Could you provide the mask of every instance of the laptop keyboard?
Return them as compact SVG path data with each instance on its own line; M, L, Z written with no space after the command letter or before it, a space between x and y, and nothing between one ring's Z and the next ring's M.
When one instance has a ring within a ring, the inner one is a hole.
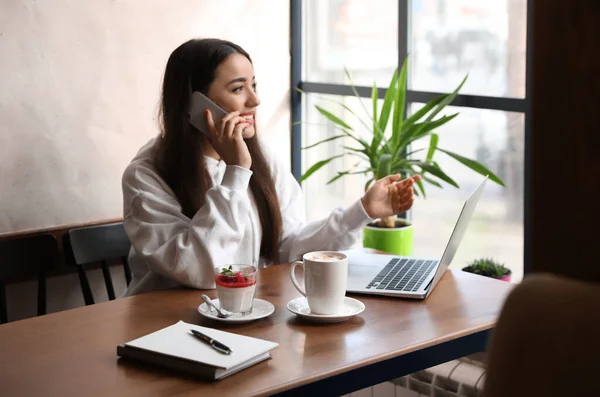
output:
M388 290L397 291L408 291L413 292L417 291L438 263L440 261L434 260L424 260L404 258L393 258L366 287L366 289Z

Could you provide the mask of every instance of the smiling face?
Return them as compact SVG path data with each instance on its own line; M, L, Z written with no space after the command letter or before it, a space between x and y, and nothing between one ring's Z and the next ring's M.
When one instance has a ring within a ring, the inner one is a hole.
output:
M239 53L234 53L226 58L217 68L215 72L215 77L208 90L208 97L214 102L228 112L238 111L242 117L246 118L250 126L245 129L244 136L245 140L252 137L256 134L255 125L255 113L260 101L256 93L256 84L253 65L245 56Z

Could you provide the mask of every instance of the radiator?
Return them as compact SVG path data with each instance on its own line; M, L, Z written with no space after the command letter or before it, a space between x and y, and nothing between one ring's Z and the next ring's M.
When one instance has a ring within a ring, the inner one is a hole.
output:
M342 397L479 397L482 391L485 375L485 367L481 360L466 357L455 360L384 383L348 394Z

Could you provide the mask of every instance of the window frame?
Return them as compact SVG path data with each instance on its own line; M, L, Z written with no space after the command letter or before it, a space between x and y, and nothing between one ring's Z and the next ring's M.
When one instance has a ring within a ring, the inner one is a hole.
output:
M451 106L522 113L525 119L524 132L524 267L524 275L530 271L531 253L529 249L531 238L530 208L531 204L531 153L530 149L532 122L530 117L532 76L531 76L533 53L532 43L533 13L533 0L526 0L526 49L525 72L525 98L495 97L478 95L458 94ZM290 0L290 47L291 61L290 65L291 101L291 170L297 181L302 174L302 132L301 128L302 116L302 98L299 89L307 93L313 93L343 96L354 96L350 85L307 81L303 80L304 61L303 56L303 34L304 0ZM401 67L409 51L410 33L411 0L398 0L398 57L397 68ZM444 92L419 91L408 89L406 95L406 106L416 103L425 103ZM371 98L371 87L357 86L359 97ZM379 98L383 99L386 92L385 87L378 90Z

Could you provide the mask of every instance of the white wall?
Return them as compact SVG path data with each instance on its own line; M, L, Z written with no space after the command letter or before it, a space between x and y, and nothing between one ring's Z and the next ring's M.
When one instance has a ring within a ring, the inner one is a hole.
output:
M0 12L0 234L80 223L122 216L121 173L140 146L157 133L156 112L162 75L169 55L179 44L193 37L217 37L232 40L246 49L253 58L262 103L259 112L259 131L269 144L278 148L277 152L289 165L289 68L289 2L262 0L40 0L1 0ZM53 312L83 305L77 275L66 275L48 280L48 311ZM9 318L13 320L35 315L35 282L8 286ZM90 281L98 302L107 299L100 271L90 273ZM124 284L121 267L113 268L116 293L123 292Z
M168 56L178 45L192 37L216 37L229 39L243 46L253 57L262 104L259 113L259 128L269 143L278 146L285 162L289 164L289 2L262 0L88 0L3 0L0 4L0 207L0 234L121 217L122 201L120 182L122 171L141 145L157 133L156 114L161 79Z

